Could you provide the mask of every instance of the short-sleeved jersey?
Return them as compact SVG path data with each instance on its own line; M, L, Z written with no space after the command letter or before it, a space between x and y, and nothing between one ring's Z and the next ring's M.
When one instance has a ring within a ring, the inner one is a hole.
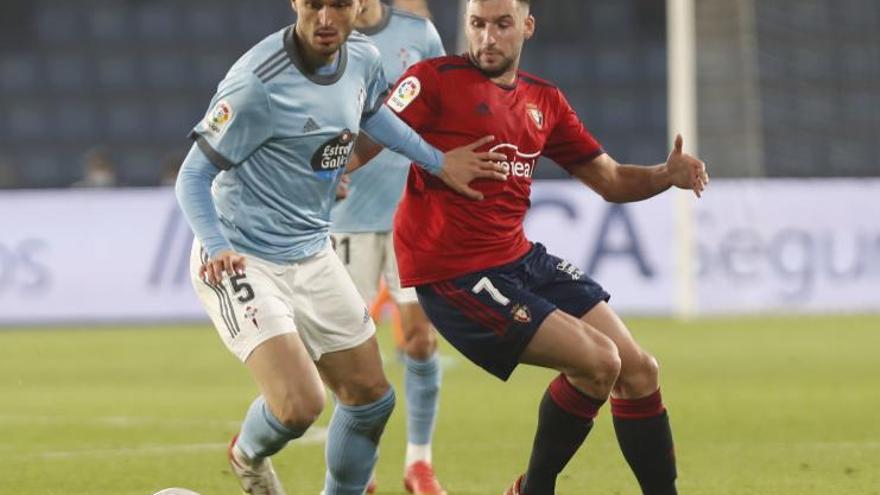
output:
M215 166L223 170L214 181L213 192L224 235L236 250L278 263L288 263L314 255L325 246L329 235L330 213L339 179L350 157L361 121L379 108L388 89L378 50L364 35L353 33L339 51L334 69L317 73L305 71L292 26L265 38L237 61L220 84L205 118L195 126L191 136Z
M523 219L530 204L530 187L539 156L546 156L565 168L591 161L604 151L586 129L559 89L547 82L520 71L514 86L505 87L492 82L464 56L449 56L422 62L411 67L386 100L386 104L430 143L444 152L493 134L496 140L485 148L508 155L504 164L509 174L507 181L477 180L470 185L484 194L484 201L470 200L452 191L438 178L411 166L404 195L395 217L395 248L403 286L422 285L509 263L526 254L531 247L523 231Z
M364 167L351 174L348 197L333 208L331 230L335 232L386 232L391 230L394 212L402 194L410 164L408 159L389 150L384 150ZM409 66L424 59L441 56L445 54L439 35L430 20L381 4L383 8L383 18L374 28L361 30L379 47L386 79L396 81Z

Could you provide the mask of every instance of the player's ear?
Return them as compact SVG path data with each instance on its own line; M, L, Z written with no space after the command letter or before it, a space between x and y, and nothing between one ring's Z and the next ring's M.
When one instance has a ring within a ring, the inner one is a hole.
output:
M536 28L536 21L534 17L530 13L525 20L525 25L524 38L528 40L534 35Z
M293 11L296 12L297 12L296 0L290 0L290 3Z

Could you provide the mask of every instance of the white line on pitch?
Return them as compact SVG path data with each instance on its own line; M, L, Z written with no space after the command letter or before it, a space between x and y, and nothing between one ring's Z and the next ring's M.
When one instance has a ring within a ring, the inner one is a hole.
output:
M88 456L106 457L111 456L138 455L161 455L171 453L198 452L216 450L222 450L227 447L227 443L198 443L191 444L144 445L140 446L110 449L90 449L62 451L37 452L23 455L27 457L37 457L46 460L72 458ZM290 446L318 444L325 442L327 437L327 427L311 427L304 436L291 443ZM16 457L20 458L23 454L17 453Z
M73 424L95 424L104 426L127 427L145 425L194 426L210 426L236 428L240 426L241 420L206 419L186 418L144 417L116 416L85 418L76 418L59 416L19 415L0 414L0 423L8 423Z

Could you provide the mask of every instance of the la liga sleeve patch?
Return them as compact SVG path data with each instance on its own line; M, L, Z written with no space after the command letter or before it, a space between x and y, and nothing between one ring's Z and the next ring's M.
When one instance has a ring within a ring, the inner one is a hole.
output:
M393 111L399 113L406 109L418 96L421 90L421 84L418 78L414 76L411 76L406 78L397 86L388 99L387 104Z
M205 124L208 129L215 134L219 135L225 129L226 125L233 116L233 110L230 104L224 100L220 100L205 118Z

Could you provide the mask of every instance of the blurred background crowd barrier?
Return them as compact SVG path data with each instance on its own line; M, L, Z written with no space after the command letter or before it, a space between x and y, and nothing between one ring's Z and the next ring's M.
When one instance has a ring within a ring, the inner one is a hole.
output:
M719 181L695 207L697 237L692 241L692 270L680 270L678 265L674 195L664 195L633 205L609 205L574 181L542 181L534 184L532 210L526 222L527 234L600 281L611 292L613 306L627 315L672 315L679 312L685 296L696 315L775 313L870 312L880 309L880 225L876 211L880 179L768 180L743 179ZM203 320L204 312L193 293L188 275L192 235L169 188L132 189L10 192L0 195L0 229L4 236L0 246L0 324L170 321ZM694 287L692 295L678 292L683 277Z

